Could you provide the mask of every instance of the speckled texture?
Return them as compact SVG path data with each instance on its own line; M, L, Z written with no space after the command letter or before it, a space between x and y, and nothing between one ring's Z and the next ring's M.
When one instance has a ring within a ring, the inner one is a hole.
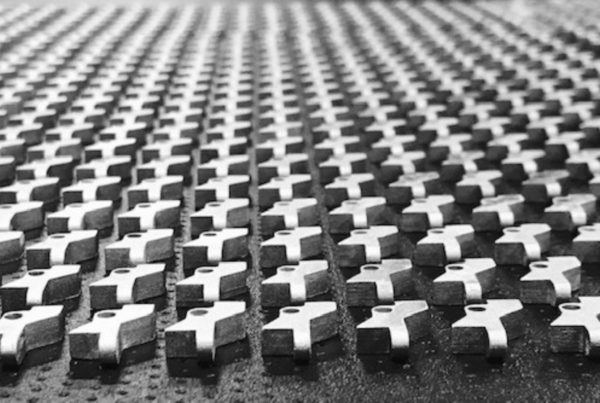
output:
M193 209L193 187L185 189L185 206L181 217L182 235L177 240L178 259L175 269L167 275L168 298L159 304L158 335L156 344L129 351L120 368L100 369L93 363L70 363L67 343L30 354L24 367L18 373L5 368L0 374L0 398L9 401L195 401L204 400L227 401L561 401L594 401L600 399L600 373L598 364L581 356L553 354L549 352L548 325L558 312L552 307L529 306L525 308L525 336L510 343L509 354L504 363L489 363L482 357L453 356L450 351L450 324L462 315L462 308L431 309L431 337L413 344L408 362L392 362L386 357L358 357L355 350L356 337L355 326L367 316L365 310L351 310L346 306L345 281L358 270L340 269L336 263L335 240L327 234L323 240L323 256L330 264L329 278L332 290L328 296L338 304L339 322L339 337L316 345L311 365L298 365L285 358L262 358L260 348L260 327L276 313L262 310L260 303L260 281L265 277L258 264L258 251L261 240L257 207L252 208L251 235L249 240L251 268L248 277L247 340L220 349L215 366L200 366L192 361L166 361L164 347L164 328L178 321L174 305L174 284L183 276L179 259L182 244L189 240L189 215ZM102 251L96 270L83 276L83 292L78 309L68 315L67 332L90 319L88 284L104 276ZM518 296L518 280L525 272L525 268L505 267L500 270L492 297L513 298ZM324 193L320 185L312 148L312 140L307 130L304 134L313 180L313 194L319 200L321 222L324 232L328 232L327 209L323 205ZM442 270L416 267L413 274L415 289L406 298L428 298L432 280ZM600 278L595 267L584 267L581 295L599 295ZM553 235L550 256L571 253L571 235ZM493 257L493 242L500 234L477 235L479 256ZM419 236L401 234L401 257L409 257ZM257 201L256 166L253 149L250 147L252 183L250 197L255 207ZM470 208L456 208L454 223L470 222ZM526 216L529 221L539 220L543 208L530 206ZM389 209L387 216L391 223L399 224L398 210ZM116 239L116 220L113 236L101 241L100 249ZM20 276L22 272L3 276L3 283ZM543 5L527 2L532 10ZM383 187L378 185L377 194L383 195Z

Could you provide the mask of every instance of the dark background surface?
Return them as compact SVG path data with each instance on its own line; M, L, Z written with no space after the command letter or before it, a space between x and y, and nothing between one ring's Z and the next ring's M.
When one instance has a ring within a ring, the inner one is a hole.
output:
M552 354L549 350L548 325L557 315L557 309L547 306L525 306L525 336L510 342L509 354L503 363L491 363L479 356L455 356L450 351L450 325L462 315L462 308L431 308L431 336L414 344L407 362L392 362L386 357L359 357L356 353L356 325L367 317L368 310L351 310L346 307L344 281L359 271L338 268L335 257L335 240L326 234L323 240L323 256L330 264L331 299L337 302L339 336L315 346L313 359L310 365L298 365L285 358L263 358L260 352L260 332L262 326L277 313L260 308L260 282L265 276L258 264L258 249L261 239L258 228L258 210L255 206L251 226L250 248L252 265L248 277L247 340L219 349L215 366L199 366L193 361L166 361L164 349L164 329L178 320L174 307L174 284L182 278L181 265L168 274L168 298L160 303L157 343L128 351L120 368L101 369L94 363L70 363L67 342L29 354L25 366L16 372L6 368L0 373L0 398L8 400L39 401L189 401L206 400L233 401L397 401L401 399L409 401L594 401L600 399L600 364L581 356ZM66 332L90 320L88 284L104 276L101 252L97 270L85 274L79 308L69 315ZM524 267L499 267L495 290L487 297L518 298L518 279L527 272ZM443 269L414 267L415 290L405 298L428 298L432 281ZM598 295L600 288L600 274L597 267L583 267L581 295ZM178 250L189 238L189 215L193 208L193 187L187 187L182 219L183 234L177 241ZM572 234L553 234L550 255L570 254ZM478 235L478 256L493 257L493 242L500 234ZM423 235L409 236L402 234L402 257L410 257L414 243ZM470 222L470 206L456 207L455 223ZM323 189L318 183L318 173L313 160L311 170L315 178L313 189L316 199L323 201ZM543 206L528 206L527 222L539 222ZM249 195L254 203L257 199L257 183L254 178ZM322 226L327 233L327 211L321 202ZM389 220L398 224L399 211L390 209ZM311 138L306 131L306 150L312 158ZM15 273L3 277L3 284L23 274ZM114 235L101 241L101 248L117 239ZM253 161L252 176L256 178L256 165ZM384 195L381 185L377 193Z

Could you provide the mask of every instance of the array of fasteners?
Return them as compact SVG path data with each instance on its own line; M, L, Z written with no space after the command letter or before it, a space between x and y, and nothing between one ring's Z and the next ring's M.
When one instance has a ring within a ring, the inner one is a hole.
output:
M338 335L338 309L370 309L367 319L356 324L356 351L360 354L388 354L406 360L413 344L430 335L430 312L445 306L464 306L464 316L451 324L453 352L500 358L510 354L509 341L523 335L523 304L547 304L558 309L549 330L552 351L600 355L598 296L580 296L582 265L600 262L600 224L594 223L600 186L600 67L595 59L597 30L566 24L551 35L531 24L521 27L503 18L497 4L431 3L299 3L175 8L14 7L4 10L0 22L0 246L0 264L8 282L1 286L0 361L18 366L29 351L66 340L71 359L118 365L127 350L156 340L161 296L176 310L163 335L167 357L213 362L221 346L246 339L245 311L251 303L276 314L261 327L261 355L291 356L299 362L313 359L313 346ZM512 267L529 268L521 280L517 298L492 298L498 272ZM414 270L432 277L429 292L412 299ZM554 233L572 238L572 247L559 255L549 255ZM259 273L260 300L247 301L248 272ZM482 235L495 238L493 253L481 254L477 244ZM92 317L87 323L72 323L71 312L86 309ZM331 289L330 278L342 274L346 279L345 289ZM89 306L77 306L82 293L89 295ZM473 211L458 217L456 208Z

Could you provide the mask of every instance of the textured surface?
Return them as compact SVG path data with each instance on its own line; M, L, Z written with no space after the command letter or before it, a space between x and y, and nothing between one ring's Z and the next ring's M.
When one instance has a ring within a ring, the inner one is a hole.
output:
M164 352L164 328L178 321L174 305L174 284L183 277L180 260L167 279L169 294L165 301L159 302L158 339L156 344L130 351L120 368L100 369L93 363L70 363L67 340L60 346L31 354L23 368L17 372L6 369L0 373L0 398L27 401L86 401L129 400L182 401L202 400L235 401L398 401L496 400L509 401L591 401L600 399L600 377L597 364L583 357L553 354L549 352L548 325L558 312L551 307L526 306L525 336L510 343L509 354L504 363L488 363L481 357L459 357L450 353L450 324L462 315L462 308L432 309L431 337L413 345L408 363L392 363L384 357L358 357L355 350L356 339L355 326L366 317L366 311L349 309L345 303L345 279L357 273L359 269L343 270L336 265L335 239L328 235L324 236L323 256L330 264L329 278L332 290L328 297L339 305L339 337L320 344L315 349L315 356L311 365L298 365L287 359L262 358L260 351L260 331L262 325L273 317L274 311L264 311L260 305L260 282L265 276L258 264L258 248L261 241L257 207L252 210L250 246L251 267L248 277L247 341L219 349L217 366L200 367L195 362L167 361ZM558 2L538 3L532 1L502 2L461 2L464 8L484 9L518 25L559 38L557 28L538 15L555 22L562 12L572 21L582 18L584 22L595 23L598 12L593 2L562 3ZM96 270L84 275L83 292L79 307L68 316L67 331L85 323L90 317L88 284L104 276L102 251ZM503 267L499 272L496 288L489 297L518 298L518 279L526 272L524 268ZM313 176L313 193L320 203L320 217L324 232L328 233L327 211L323 203L324 193L319 181L312 145L313 139L307 126L303 134ZM428 298L432 280L443 270L415 267L413 274L415 289L408 297ZM189 238L189 215L193 210L193 186L186 187L181 236L177 238L177 251ZM595 267L584 267L580 295L599 295L600 280ZM572 235L553 233L550 255L570 254ZM500 234L477 235L478 256L493 257L493 242ZM414 244L422 236L401 234L401 257L410 257ZM256 207L257 196L256 166L253 147L250 147L252 184L249 197ZM470 206L456 207L453 223L470 222ZM415 7L422 10L454 9L454 2L426 3ZM540 221L543 206L528 205L526 217L529 222ZM390 223L399 224L399 210L390 208L387 215ZM116 239L116 213L114 235L101 241L101 249ZM337 2L332 2L334 10L350 19ZM587 184L574 184L571 190L587 191ZM320 21L319 36L325 38L329 34ZM21 275L16 273L3 276L3 283ZM384 186L378 183L377 194L384 195ZM451 26L440 23L452 38ZM257 76L259 63L257 50L255 64ZM127 204L124 199L119 212L124 211ZM198 161L198 151L194 150L194 161ZM236 9L233 5L227 12L234 13ZM507 186L506 191L519 190ZM584 14L589 5L591 14ZM303 121L308 118L304 109ZM251 139L258 140L255 132ZM484 25L486 21L472 23ZM377 173L375 165L370 170Z

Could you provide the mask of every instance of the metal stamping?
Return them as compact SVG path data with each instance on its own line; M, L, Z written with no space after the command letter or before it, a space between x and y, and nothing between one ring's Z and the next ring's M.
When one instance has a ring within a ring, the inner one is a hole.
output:
M24 140L4 140L0 142L0 156L13 158L16 164L23 164L26 159L26 146ZM29 156L27 159L31 159Z
M327 138L313 146L315 155L315 160L320 162L325 160L334 155L341 155L348 153L357 152L361 150L360 137L356 136L343 136L345 137Z
M600 262L600 224L593 224L591 225L582 226L577 229L579 233L573 240L573 251L577 258L583 263L589 263Z
M387 226L374 226L364 229L357 229L352 231L349 237L339 242L337 250L338 260L339 265L343 267L356 267L368 263L379 263L384 258L394 255L399 252L398 229L394 226Z
M368 124L377 121L386 121L389 119L403 118L403 114L399 112L397 106L388 104L380 104L380 102L385 102L385 100L377 98L373 95L364 96L360 95L354 98L353 103L358 106L367 107L358 113L358 119L361 124ZM388 98L388 93L377 93L378 97Z
M112 270L108 276L94 282L90 284L89 288L90 296L90 308L93 310L99 310L117 308L127 304L135 304L166 294L165 281L165 264L140 264L134 267L119 268Z
M54 234L82 230L98 230L98 237L104 237L111 234L113 226L113 203L110 201L92 201L83 203L74 203L66 205L63 210L48 215L46 221L48 234Z
M244 339L246 335L244 320L245 305L244 301L221 301L216 303L211 307L198 308L190 310L184 320L165 329L166 353L167 358L195 358L203 362L211 362L215 360L218 347Z
M87 262L94 263L98 255L98 232L95 230L78 230L68 233L64 233L49 235L46 239L26 247L27 268L31 270L36 269L43 269L62 264L78 264L82 265Z
M406 293L414 288L411 276L412 268L412 262L408 259L384 259L379 263L370 263L360 267L360 273L347 280L346 285L348 306L373 306L381 304L393 304L396 297Z
M291 137L271 139L257 145L255 149L256 151L256 158L258 163L266 161L272 158L281 158L286 155L292 153L302 153L304 148L304 141L302 137L298 136L293 136Z
M357 354L388 354L397 359L404 359L408 357L410 346L416 341L430 333L429 323L430 319L429 308L426 302L422 300L413 300L409 301L396 301L391 305L380 305L372 308L372 317L357 325Z
M174 231L171 229L153 229L144 232L127 234L122 239L111 244L105 247L105 267L107 271L124 267L133 267L140 264L160 262L174 258Z
M400 155L408 151L414 151L416 147L416 137L413 135L396 135L389 137L383 137L371 145L371 151L369 155L370 160L376 163L380 163L387 159L389 155Z
M461 305L482 302L485 294L491 290L494 284L495 279L496 265L493 259L487 258L471 258L445 266L445 273L437 277L433 282L432 295L432 303L438 305Z
M393 204L406 205L416 198L424 198L439 190L439 174L436 172L419 172L415 173L401 175L396 181L389 184L386 194L386 198L387 202Z
M439 138L447 137L454 133L458 133L460 130L458 119L454 117L446 117L440 116L446 108L445 105L429 105L422 108L411 110L408 114L408 118L407 122L409 127L418 127L418 134L417 139L420 143L429 144Z
M580 180L588 180L600 172L600 148L594 148L592 149L583 149L576 153L573 153L566 161L566 168L572 178Z
M17 181L11 185L0 188L0 202L5 203L21 203L31 201L40 201L44 203L44 209L47 210L55 207L59 199L59 195L60 187L58 178L43 178L41 179Z
M501 170L505 179L511 182L521 182L529 178L533 174L539 171L541 167L541 163L545 156L545 152L542 150L525 150L517 154L509 154L501 163Z
M337 326L337 308L335 302L307 302L302 305L282 308L279 312L279 317L263 326L262 331L262 356L292 356L297 360L306 361L310 360L313 344L333 337L338 333Z
M156 202L146 203L138 203L132 210L119 214L118 219L118 229L119 237L123 237L126 234L134 232L146 231L152 229L156 229L169 228L176 229L181 225L180 220L181 200L161 200Z
M27 238L29 233L34 236L33 232L38 232L44 225L44 219L43 202L35 201L24 201L17 204L0 204L0 231L22 231Z
M12 157L0 157L0 185L6 185L10 183L15 179L16 175L16 160ZM24 177L30 171L25 171L21 170L23 171L17 176L17 179L28 179Z
M505 135L502 137L496 138L487 143L486 156L487 159L495 162L502 161L510 155L514 155L520 153L530 138L524 133L514 133Z
M135 139L127 138L129 139L110 140L100 141L85 147L84 152L84 160L87 162L97 159L104 159L117 156L129 156L133 162L136 160L137 145Z
M572 231L577 228L587 224L595 218L596 214L596 196L589 194L576 194L572 194L553 198L553 204L545 209L543 219L554 231Z
M192 275L180 281L176 285L176 304L177 308L189 308L203 306L218 301L230 299L246 292L247 262L220 262L215 266L205 266L194 269Z
M372 173L366 173L362 174L354 174L346 176L342 176L335 178L333 183L325 185L325 203L327 207L334 207L340 205L342 201L350 199L359 199L365 197L375 196L375 179Z
M181 200L183 196L183 184L184 178L181 176L165 176L167 177L155 178L149 178L142 181L139 184L130 186L127 191L128 206L130 210L140 203L150 203L165 200Z
M263 141L268 139L285 137L290 136L296 136L301 134L304 126L303 122L298 120L297 116L287 114L295 120L284 120L286 115L280 112L289 112L295 115L295 113L288 109L287 111L279 109L264 112L261 117L262 126L259 130L259 138Z
M35 306L28 310L21 310L4 313L0 319L0 363L11 365L20 365L29 351L60 342L64 336L65 315L63 306L59 305L50 305L48 306Z
M526 132L532 142L536 143L540 143L559 134L559 132L570 129L574 129L574 127L570 127L566 124L564 117L560 116L543 116L538 119L530 121L526 126ZM570 105L557 106L552 99L552 94L548 93L545 104L545 113L557 114L561 109L566 110Z
M464 259L470 255L474 248L474 231L472 225L449 225L442 228L428 230L426 236L417 242L413 256L413 260L416 264L424 266L443 266L449 263L456 262Z
M343 201L341 205L329 212L330 233L338 233L347 234L353 229L367 228L374 225L385 224L386 221L384 216L386 205L386 200L382 197L370 197Z
M291 264L278 267L276 274L262 281L261 286L261 302L263 307L278 307L302 304L308 300L312 299L329 291L328 269L328 265L327 261L321 260L307 260L301 261L294 265Z
M121 309L106 310L98 312L93 316L92 321L68 332L70 357L75 360L94 360L106 365L118 365L125 350L140 345L150 342L156 338L156 316L154 304L134 304L132 305L124 305Z
M84 179L71 186L64 187L61 192L64 206L75 203L83 203L104 200L109 200L115 205L121 200L121 178L117 177L100 177L102 178L88 179Z
M473 173L482 169L485 163L485 153L482 151L466 151L459 154L450 154L442 163L440 171L439 170L441 180L447 182L458 182L467 173Z
M237 121L233 122L229 122L224 124L214 126L207 129L206 132L207 141L210 141L222 139L230 139L236 137L245 137L249 136L252 130L252 122L244 122Z
M456 184L455 193L456 203L474 204L478 202L483 198L491 198L496 196L498 189L502 182L502 172L495 170L485 170L471 173L466 173L460 181Z
M225 124L230 124L235 121L248 121L252 119L252 112L253 112L251 108L242 108L235 106L235 108L227 110L228 109L221 109L217 111L213 110L208 116L208 122L209 126L213 126Z
M597 336L600 329L600 325L598 319L600 312L600 298L593 296L580 296L577 302L569 302L559 305L560 316L551 323L549 332L550 336L550 350L556 353L579 353L594 358L600 356L600 343Z
M66 126L73 125L81 125L85 123L91 124L93 129L98 130L102 128L104 121L106 117L106 111L102 109L96 108L83 111L84 110L73 110L61 115L58 120L58 125Z
M25 124L16 122L12 122L12 124L3 128L0 132L0 140L15 140L20 139L24 140L26 145L29 146L35 145L41 143L43 132L43 125L36 123Z
M449 136L436 139L429 145L428 156L431 161L437 162L445 160L449 154L459 154L468 150L471 146L472 136L469 134L453 134Z
M203 108L194 108L187 106L180 105L176 108L172 106L163 110L158 119L158 125L174 125L179 123L192 122L201 124L205 116ZM212 113L208 116L214 116Z
M178 155L191 155L193 145L192 139L173 139L171 140L155 141L152 143L147 145L142 148L142 161L145 163L155 159L160 159Z
M81 273L80 266L76 265L55 265L48 269L39 269L26 272L24 276L16 280L10 282L4 285L0 289L0 295L2 298L2 306L3 312L22 310L35 306L44 305L56 305L61 304L66 305L78 299L81 293Z
M462 110L459 114L459 122L462 127L471 127L480 122L485 122L489 120L493 115L492 114L496 108L493 103L487 102L482 102L477 104L467 105L461 105L463 106Z
M597 175L588 182L589 186L589 190L594 196L599 197L600 197L600 175ZM0 187L0 198L2 189Z
M202 232L208 231L214 229L219 230L225 228L240 227L244 227L248 225L250 220L249 213L249 199L233 198L222 201L207 203L202 209L195 212L190 215L191 231L191 236L196 237Z
M546 158L555 161L565 161L572 155L576 155L582 148L582 144L585 139L585 135L581 132L563 132L557 137L551 138L546 141L545 146Z
M249 175L231 175L224 177L218 177L209 179L206 183L195 187L194 192L195 207L197 210L203 207L209 202L219 201L224 201L231 198L247 198L250 179Z
M258 187L258 203L261 208L273 206L275 202L282 201L290 201L296 198L309 197L311 192L312 184L312 177L308 174L292 174L288 176L272 178L268 183L263 184Z
M322 107L316 110L311 112L309 117L312 127L323 123L327 123L339 121L343 121L351 118L351 114L349 110L346 106L332 106L326 107L322 106Z
M503 359L508 353L508 345L509 341L521 336L524 332L522 318L522 305L520 301L515 299L503 299L501 300L489 300L484 304L466 305L465 310L465 316L452 324L452 351L456 354L484 354L491 359Z
M365 153L347 153L345 154L333 155L327 160L318 164L320 178L320 182L323 184L331 183L337 176L345 176L357 173L364 173L366 170L367 157Z
M262 184L267 182L276 177L282 177L294 174L304 174L308 173L308 156L305 154L289 154L279 158L274 158L258 164L258 173L259 183Z
M72 174L74 162L71 157L66 156L64 157L54 157L49 159L37 160L22 165L16 168L16 178L19 180L30 180L51 177L59 178L59 183L63 186L70 184L72 180ZM2 170L2 162L3 158L0 158L0 173Z
M222 261L240 260L246 257L248 253L248 244L247 240L248 232L248 228L224 228L224 229L205 232L201 233L199 237L183 245L182 255L184 272L206 265L216 265Z
M319 215L317 207L317 200L312 198L295 198L289 201L281 201L275 202L271 208L265 211L260 214L261 233L264 235L270 235L279 230L287 229L291 229L299 227L313 226L317 225L319 221Z
M66 156L71 157L74 161L78 162L81 160L82 148L81 140L77 139L67 139L69 140L47 141L38 145L27 148L27 159L30 161L48 159L54 157ZM11 155L9 154L0 153L3 155ZM14 157L19 161L18 158L12 155Z
M75 174L76 180L80 181L86 179L110 177L117 177L121 178L122 182L128 182L131 177L132 162L130 157L126 156L120 156L116 157L110 157L110 158L94 160L87 163L78 165L75 169Z
M213 140L208 143L202 145L200 149L200 163L204 163L214 159L234 155L246 154L248 139L246 138L238 137L229 139Z
M560 256L556 257L548 257L546 261L537 261L529 264L530 272L520 278L520 299L523 303L530 304L545 304L556 305L557 303L569 301L574 293L580 288L581 267L581 263L575 256Z
M412 174L423 170L425 166L426 154L422 151L408 151L401 154L391 154L381 163L380 168L381 180L385 183L389 183L398 179L399 176L405 174Z
M275 109L264 110L260 113L259 122L259 126L267 126L271 125L275 123L288 122L292 122L300 120L301 115L303 111L298 107L294 106L294 107L285 106L283 107L278 107ZM301 121L297 123L301 125Z
M372 123L365 128L365 135L368 139L370 141L374 142L384 138L394 137L393 136L405 134L407 130L406 120L402 119L390 119L392 120L381 121L377 121Z
M502 228L512 226L523 220L523 211L525 199L520 195L517 194L513 195L502 195L492 198L485 198L481 200L481 205L473 209L472 222L474 229L478 232L489 232L500 231Z
M189 138L195 143L197 143L197 139L199 135L200 127L199 123L193 122L178 122L177 124L160 127L155 129L152 134L152 141L159 141L175 139L185 139Z
M509 227L503 229L503 235L495 241L494 254L494 258L497 264L502 265L518 265L525 266L528 262L541 259L543 253L547 252L550 246L550 236L551 228L546 224L523 224L518 227Z
M546 203L554 197L562 195L564 193L566 184L568 180L569 174L566 170L547 170L546 171L533 173L529 176L529 179L525 180L522 185L522 194L527 202L542 203Z
M400 225L400 229L405 232L424 232L430 228L439 228L449 223L452 219L454 208L454 197L450 195L434 195L424 198L417 198L412 200L411 205L402 210Z
M204 184L212 178L219 177L224 177L232 175L246 175L249 171L249 155L234 155L211 160L205 163L197 165L197 181L198 185Z
M186 184L190 183L191 176L192 161L190 156L174 156L153 160L147 163L138 165L136 169L138 183L149 178L160 178L168 176L183 176L185 185Z
M262 242L260 248L260 266L263 268L271 268L287 264L294 264L305 259L317 256L322 253L322 232L321 227L314 227L299 227L291 229L281 230L274 233L273 237Z

